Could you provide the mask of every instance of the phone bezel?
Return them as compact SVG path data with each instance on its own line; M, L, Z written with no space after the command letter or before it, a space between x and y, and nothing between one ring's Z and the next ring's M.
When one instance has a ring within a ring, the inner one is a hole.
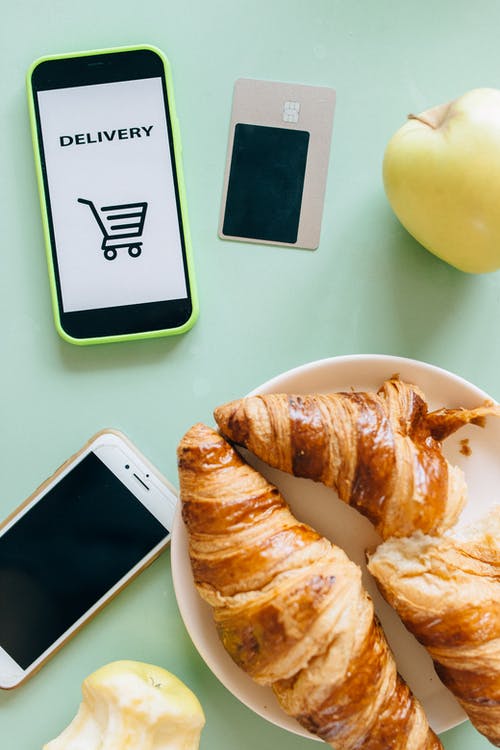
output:
M50 261L53 302L57 328L62 337L73 343L91 343L185 332L193 323L198 314L189 257L189 232L183 198L179 139L168 64L159 50L145 46L125 49L96 51L60 57L48 57L34 63L28 78L31 95L30 99L39 172L39 180L44 198L43 209L47 243L50 247ZM64 311L44 148L37 93L44 90L160 77L162 86L182 253L182 258L187 294L186 298L69 312Z
M43 501L44 496L74 468L89 452L94 452L116 476L153 515L164 526L166 533L164 539L154 547L113 586L99 599L34 661L25 670L0 646L0 689L10 689L16 687L34 674L55 653L110 601L132 580L158 557L170 542L177 497L176 489L148 460L126 436L115 430L103 430L90 439L82 449L68 460L0 524L0 538L26 513L36 504ZM134 478L134 473L149 487L148 491Z

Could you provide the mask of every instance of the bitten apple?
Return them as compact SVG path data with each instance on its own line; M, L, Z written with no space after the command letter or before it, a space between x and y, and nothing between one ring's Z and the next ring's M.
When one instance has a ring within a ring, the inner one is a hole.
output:
M384 156L383 171L384 187L391 206L404 227L427 249L445 261L465 272L478 273L490 272L500 268L500 90L480 87L451 102L437 106L418 115L409 115L408 120L394 135L389 142Z
M85 679L82 685L83 700L75 717L59 736L45 745L43 750L198 750L200 734L205 722L203 711L196 697L184 683L167 671L157 666L131 661L117 661L100 668Z

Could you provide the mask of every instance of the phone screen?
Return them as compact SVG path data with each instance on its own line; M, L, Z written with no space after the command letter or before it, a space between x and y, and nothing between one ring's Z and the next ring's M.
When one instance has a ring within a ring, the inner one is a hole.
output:
M176 173L171 117L162 64L158 56L147 50L42 62L34 71L35 108L42 153L42 164L61 319L71 334L80 337L118 334L178 326L190 312L190 293L185 250L185 240ZM137 62L131 70L130 60Z
M155 547L167 537L168 531L92 451L57 483L0 537L0 646L25 670L38 658Z

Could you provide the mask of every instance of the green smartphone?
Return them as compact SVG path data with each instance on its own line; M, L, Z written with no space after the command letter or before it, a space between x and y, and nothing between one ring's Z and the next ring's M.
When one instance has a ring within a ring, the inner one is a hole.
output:
M54 316L58 333L70 343L89 344L185 333L195 322L198 311L181 158L181 147L169 64L162 52L152 46L139 46L44 57L34 62L28 73L28 97Z

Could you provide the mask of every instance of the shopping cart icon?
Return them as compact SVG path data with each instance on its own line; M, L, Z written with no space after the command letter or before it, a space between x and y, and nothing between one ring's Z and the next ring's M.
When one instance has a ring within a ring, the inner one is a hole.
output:
M137 241L142 235L148 202L133 203L117 205L103 206L98 211L93 201L78 197L78 202L89 206L103 234L103 240L101 246L106 260L115 260L119 248L126 248L130 256L135 258L141 255L143 243Z

